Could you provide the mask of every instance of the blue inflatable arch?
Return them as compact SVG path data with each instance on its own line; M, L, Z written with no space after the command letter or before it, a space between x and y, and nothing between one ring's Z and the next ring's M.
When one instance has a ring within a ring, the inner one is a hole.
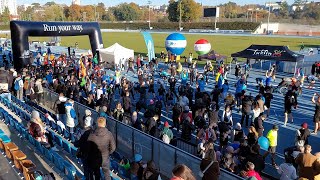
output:
M24 51L25 52L29 50L29 46L28 37L31 36L73 36L88 35L89 37L92 51L95 55L97 49L103 44L102 37L99 24L96 22L42 22L20 21L11 21L10 25L12 44L13 63L16 70L19 71L30 63L29 58L24 55Z

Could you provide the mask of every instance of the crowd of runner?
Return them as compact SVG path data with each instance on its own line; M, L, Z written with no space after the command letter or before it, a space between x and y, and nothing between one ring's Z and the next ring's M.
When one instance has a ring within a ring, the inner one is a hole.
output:
M255 97L247 89L247 80L250 75L250 63L236 64L234 76L237 78L235 94L231 93L227 77L231 77L230 67L222 62L214 65L208 61L201 71L196 62L190 58L184 62L174 62L170 56L162 55L166 64L160 66L158 60L144 60L141 55L134 59L128 59L126 66L118 65L114 71L105 70L102 64L92 56L82 56L79 60L62 55L57 58L49 52L43 55L39 54L35 57L35 65L24 68L21 72L16 72L13 68L8 71L0 69L0 81L9 83L8 90L22 100L29 100L40 103L43 98L44 88L50 89L60 95L53 108L60 126L79 138L74 143L89 156L84 156L84 169L98 177L99 172L95 169L90 169L90 165L97 163L87 161L91 155L90 148L85 148L87 141L93 141L104 144L98 137L111 143L111 147L106 154L112 153L115 147L112 135L100 127L105 127L106 119L111 117L162 140L166 143L176 146L179 138L185 141L197 144L197 155L203 159L200 165L204 180L211 180L218 179L220 172L219 167L226 169L245 178L254 177L259 180L266 165L266 158L270 153L272 164L281 176L281 179L295 179L299 177L309 179L316 179L320 171L320 153L313 155L307 138L312 134L316 134L319 127L320 115L320 98L316 92L310 101L315 104L314 124L315 128L312 133L308 128L308 123L303 123L297 133L294 147L285 149L285 162L278 166L275 161L278 132L279 128L276 124L269 130L264 129L264 121L269 117L274 93L285 87L284 95L284 127L289 121L293 123L292 108L298 108L298 97L302 92L305 75L301 68L296 77L284 78L277 87L272 86L276 80L276 65L272 65L262 78L256 78L258 93ZM156 179L159 173L151 160L145 167L141 161L142 157L135 155L135 161L130 165L125 157L121 163L131 172L131 178L144 179ZM100 113L100 119L92 119L90 109L85 111L85 117L76 117L73 106L74 102L79 102ZM173 169L174 179L190 180L195 178L188 167L182 165ZM316 62L312 67L311 75L307 77L309 88L313 88L320 73L320 65ZM270 145L265 154L260 154L259 137L263 136L263 131L268 131L266 136ZM214 77L215 87L208 92L209 76ZM237 124L233 117L235 111L241 112L241 120ZM127 73L131 73L138 78L138 82L128 78ZM173 121L162 121L163 116L169 117ZM39 119L34 123L41 122L35 112L34 119ZM106 173L109 168L102 164ZM32 127L31 132L36 128Z

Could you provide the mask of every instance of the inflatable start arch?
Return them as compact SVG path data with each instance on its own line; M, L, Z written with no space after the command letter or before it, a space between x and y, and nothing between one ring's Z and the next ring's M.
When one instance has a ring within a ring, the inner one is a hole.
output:
M10 21L10 28L11 32L13 61L14 67L18 72L27 65L29 64L29 57L24 56L24 52L29 51L29 46L28 37L31 36L73 36L88 35L90 40L91 47L94 54L96 53L96 49L100 49L100 45L103 45L101 33L99 25L97 22L42 22L20 21Z

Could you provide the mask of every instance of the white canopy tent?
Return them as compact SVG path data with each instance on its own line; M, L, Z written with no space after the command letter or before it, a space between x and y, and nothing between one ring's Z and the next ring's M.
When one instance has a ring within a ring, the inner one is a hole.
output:
M101 49L97 49L97 51L99 51L100 58L100 62L105 63L107 67L112 68L119 66L119 65L124 66L126 67L129 58L134 58L134 50L129 49L124 47L117 43L116 43L111 46L107 48Z

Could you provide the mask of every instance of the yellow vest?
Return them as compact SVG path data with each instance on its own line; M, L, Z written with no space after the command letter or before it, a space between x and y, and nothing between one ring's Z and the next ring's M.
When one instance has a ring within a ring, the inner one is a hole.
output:
M273 147L277 146L277 140L278 132L274 130L271 129L268 133L267 136L268 139L271 147Z

